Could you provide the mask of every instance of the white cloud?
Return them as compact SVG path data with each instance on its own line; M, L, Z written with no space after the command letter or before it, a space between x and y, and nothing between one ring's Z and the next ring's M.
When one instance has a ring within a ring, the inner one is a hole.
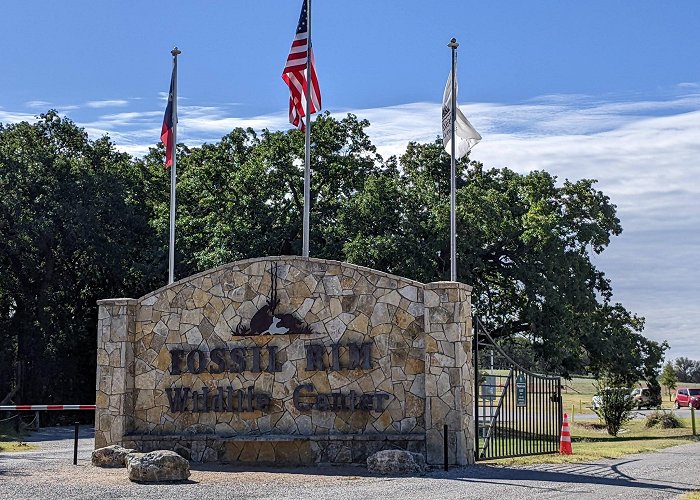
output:
M157 111L149 111L135 112L126 112L102 115L96 120L90 123L91 126L100 127L108 129L126 128L132 130L137 130L146 126L154 126L159 117L162 121L163 112Z
M56 104L48 101L40 100L33 100L25 103L25 106L31 109L35 109L39 112L45 112L51 109L56 109L60 113L64 113L68 111L72 111L76 110L81 107L77 105L66 105Z
M519 171L542 169L568 179L598 178L598 186L617 206L624 231L601 256L593 260L612 280L616 299L647 319L645 335L656 340L668 340L672 346L669 357L686 356L700 360L700 347L696 342L700 317L700 272L694 262L699 245L700 223L700 144L697 139L700 134L700 105L695 97L669 102L625 106L607 103L588 112L552 107L551 118L540 108L536 114L538 123L532 127L541 133L497 134L492 137L482 132L485 138L471 156L489 166L509 166ZM628 116L629 109L656 113L663 110L670 114L663 116ZM479 119L472 120L478 129ZM565 124L573 131L567 134Z
M0 108L0 123L7 124L22 122L23 121L34 122L36 119L35 115L26 113L6 111Z
M90 108L98 109L112 107L122 107L128 105L128 101L119 99L120 100L106 100L88 101L85 105Z
M237 127L248 128L259 130L266 128L273 130L286 129L288 125L287 116L280 113L274 114L249 117L234 117L229 115L226 109L209 106L182 106L178 108L179 121L180 121L178 130L184 133L199 136L205 134L209 136L215 134L217 140Z
M29 101L25 103L25 106L29 108L36 109L40 109L45 110L50 108L52 104L50 102L41 100L32 100L34 101Z

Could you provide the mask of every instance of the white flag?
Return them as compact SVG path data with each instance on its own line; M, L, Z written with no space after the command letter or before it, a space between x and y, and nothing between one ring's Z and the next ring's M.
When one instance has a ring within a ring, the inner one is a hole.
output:
M455 147L455 159L459 159L466 155L481 139L481 135L477 132L457 106L455 124L455 129L457 140ZM452 111L452 72L450 72L444 92L443 99L442 114L443 144L447 153L451 155L451 137L452 133L451 129ZM457 82L455 77L455 93L457 96Z

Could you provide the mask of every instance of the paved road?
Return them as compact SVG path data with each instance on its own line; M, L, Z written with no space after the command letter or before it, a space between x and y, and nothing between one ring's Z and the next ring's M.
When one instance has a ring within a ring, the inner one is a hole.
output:
M502 467L483 465L454 469L448 472L434 471L422 477L381 477L369 475L362 467L346 468L260 469L253 471L236 467L205 467L194 465L191 480L188 484L164 485L140 485L129 482L123 469L97 469L88 464L92 435L88 429L82 431L78 466L72 466L72 428L42 430L31 438L41 450L16 453L0 453L0 498L177 498L181 500L192 498L292 498L351 500L378 498L443 499L519 499L526 496L546 499L575 498L579 500L609 498L642 499L673 498L693 489L700 490L700 442L666 449L659 452L591 463L544 465L524 467Z
M3 474L7 469L14 469L24 467L28 465L73 465L75 427L49 427L35 431L25 438L25 442L38 448L25 452L0 453L0 480ZM91 453L94 448L94 428L82 425L79 429L78 452L78 462L90 461Z

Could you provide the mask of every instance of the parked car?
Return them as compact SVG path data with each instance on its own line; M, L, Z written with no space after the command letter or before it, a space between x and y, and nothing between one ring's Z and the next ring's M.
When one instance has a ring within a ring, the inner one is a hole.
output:
M595 394L592 398L591 404L593 410L597 410L601 408L602 406L602 396L600 392ZM603 390L606 391L612 388L607 387ZM627 398L631 396L626 396L626 398Z
M692 405L695 409L700 409L700 388L678 388L676 391L675 399L674 403L676 408L679 409L682 407L686 407L686 405L689 409Z
M651 391L647 388L637 388L632 391L631 396L635 402L637 408L641 410L644 406L649 409L660 406L661 402L659 401L655 401L651 394Z

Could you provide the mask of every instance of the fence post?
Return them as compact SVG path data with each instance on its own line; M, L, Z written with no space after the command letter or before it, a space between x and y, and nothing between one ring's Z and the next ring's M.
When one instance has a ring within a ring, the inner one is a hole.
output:
M444 457L444 470L448 472L449 466L449 459L448 436L448 425L444 423L443 441Z
M693 407L691 403L691 416L692 428L693 436L695 436L697 435L696 430L695 411L694 405Z
M74 448L73 465L77 465L78 446L79 432L79 422L75 422L74 444Z

